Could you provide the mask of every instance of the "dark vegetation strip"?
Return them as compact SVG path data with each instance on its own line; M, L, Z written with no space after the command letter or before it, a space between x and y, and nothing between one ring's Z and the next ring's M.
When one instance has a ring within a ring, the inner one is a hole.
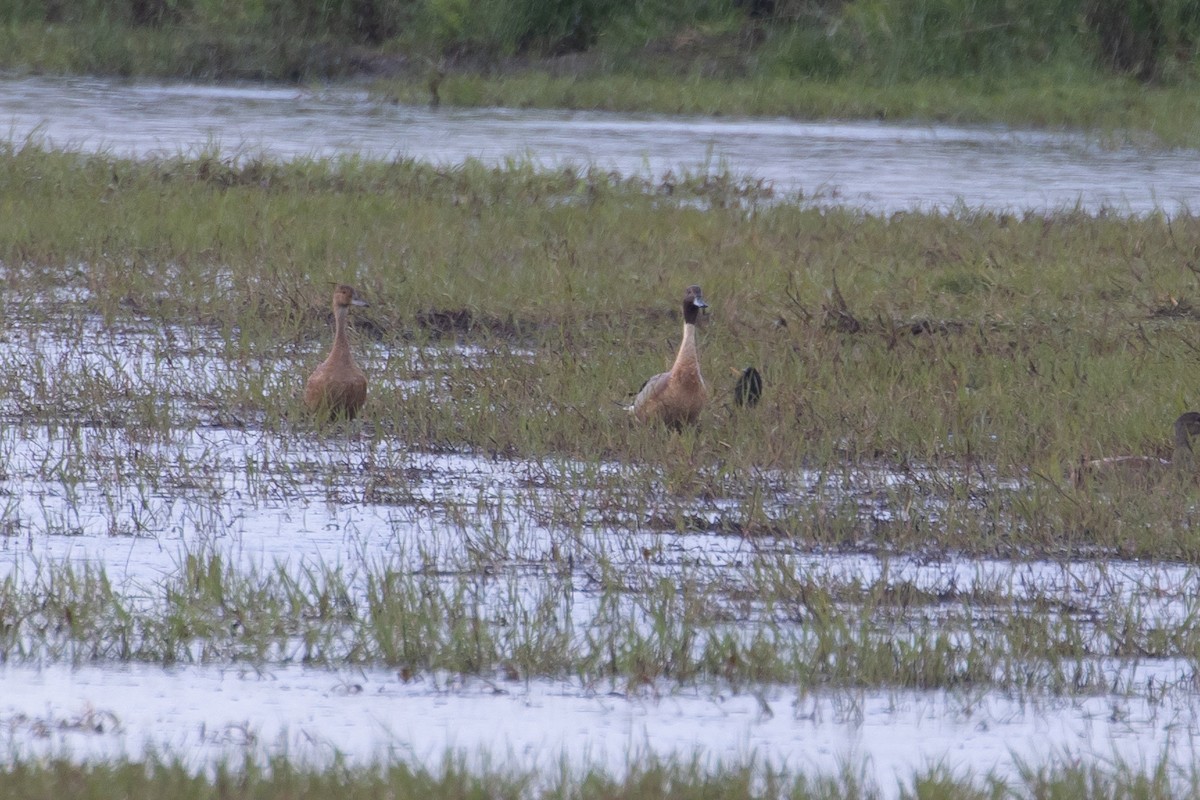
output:
M980 120L1150 130L1171 142L1195 142L1197 107L1194 98L1200 19L1194 0L1025 0L1000 4L950 0L908 0L886 3L834 0L711 0L682 4L663 0L629 3L612 0L447 2L443 0L272 0L250 4L234 0L83 0L74 3L7 0L0 7L0 64L11 69L221 79L313 80L366 75L400 78L381 90L405 101L640 109L710 113Z
M202 59L237 54L236 44L255 49L266 64L289 64L287 45L292 44L292 73L309 69L350 69L370 66L367 56L398 52L487 62L505 56L543 57L569 54L640 54L627 67L636 70L688 67L711 74L743 74L752 69L804 78L827 78L855 72L869 76L991 75L999 78L1038 63L1085 65L1149 81L1183 76L1193 67L1200 39L1200 17L1193 3L1179 0L1150 4L1136 0L1023 0L998 6L957 0L907 0L883 4L837 0L703 0L682 5L664 0L632 4L611 0L581 0L567 4L542 0L487 0L473 3L426 0L273 0L252 4L228 0L83 0L73 3L8 0L0 8L0 20L11 26L101 26L75 48L83 58L119 55L122 36L134 31L187 34L194 46L177 57L220 70L222 63ZM679 61L681 52L691 56L691 63Z

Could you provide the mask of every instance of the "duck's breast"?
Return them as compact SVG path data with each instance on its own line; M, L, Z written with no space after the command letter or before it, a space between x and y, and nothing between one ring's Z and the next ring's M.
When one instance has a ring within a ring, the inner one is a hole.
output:
M366 375L354 364L330 364L327 360L317 368L307 382L304 399L306 406L311 410L328 409L332 415L346 414L352 418L365 402L367 391Z

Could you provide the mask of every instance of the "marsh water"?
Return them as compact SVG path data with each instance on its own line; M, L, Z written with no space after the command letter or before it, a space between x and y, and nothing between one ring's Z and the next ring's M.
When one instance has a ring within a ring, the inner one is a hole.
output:
M1077 134L981 127L716 118L492 108L432 108L395 105L375 100L359 89L135 83L91 78L38 78L0 80L0 130L16 141L35 136L58 148L105 151L134 157L194 153L215 147L223 153L287 158L355 154L376 158L411 157L451 166L472 157L488 163L528 159L545 166L590 165L660 180L664 174L703 174L722 169L769 183L780 196L883 213L919 209L989 209L1016 212L1078 208L1091 212L1107 209L1119 213L1178 212L1200 206L1200 152L1104 144Z
M501 459L469 453L424 453L361 428L330 436L232 422L200 399L220 391L230 372L222 341L211 331L128 323L117 326L87 316L14 327L0 343L0 368L25 374L0 406L1 501L0 578L46 592L54 565L98 566L138 607L159 602L155 588L181 571L183 561L197 553L219 553L230 569L303 575L321 565L346 571L348 603L362 603L362 575L383 566L448 582L465 577L485 618L514 613L514 603L553 601L582 624L601 615L595 572L602 567L633 587L648 581L735 584L753 571L755 560L778 556L797 580L827 584L881 581L954 597L1003 589L1008 598L994 608L977 607L981 629L1026 607L1056 607L1087 625L1125 603L1162 627L1185 625L1194 612L1194 567L1107 561L1022 562L810 552L785 539L723 535L704 524L742 503L738 496L685 500L697 530L677 532L646 524L646 511L618 519L581 498L574 530L555 523L553 485L577 473L622 475L623 465ZM1023 763L1091 761L1137 763L1146 756L1190 764L1200 719L1190 663L1176 659L1100 659L1092 668L1112 693L1090 692L820 688L518 677L501 670L472 677L371 667L304 666L304 644L289 642L267 664L201 653L170 666L94 658L86 649L34 642L0 668L0 724L10 756L59 755L90 759L168 753L201 768L217 761L282 754L319 765L339 756L362 764L401 757L436 768L450 751L477 763L554 771L561 762L618 773L650 754L716 767L751 762L789 770L835 774L850 764L889 796L920 770L939 765L957 774L1016 776ZM767 514L783 513L801 498L855 501L864 517L885 519L909 504L892 493L920 477L878 469L776 476L760 503ZM176 424L157 434L121 424L123 404L151 387ZM454 361L487 356L470 348L416 348L406 355L431 382ZM284 353L259 365L268 373L264 401L293 388L289 376L319 352ZM120 388L97 408L71 410L69 400L81 375ZM26 425L12 413L29 391L64 411L62 418ZM367 341L360 359L375 374L396 354Z
M1012 607L981 612L980 625L1036 602L1089 624L1121 602L1164 627L1185 625L1195 614L1196 569L1181 565L1103 561L983 561L808 551L787 540L723 535L714 521L740 508L743 497L717 496L688 502L693 531L646 524L646 509L625 519L578 501L578 529L563 530L549 483L583 473L621 479L625 466L415 451L359 428L331 438L231 419L195 398L220 394L232 370L217 333L133 322L113 325L86 314L13 325L0 341L0 367L15 378L0 401L0 578L37 586L52 564L102 564L110 580L143 600L192 553L218 553L237 568L303 572L334 564L352 576L375 565L449 575L477 571L480 610L555 591L578 619L592 615L599 598L591 573L600 564L629 580L737 581L752 559L778 553L796 574L821 582L886 580L962 598L1000 588ZM447 751L554 772L562 761L619 772L639 755L694 758L709 766L750 761L800 771L859 767L888 794L922 768L939 764L956 773L1016 775L1022 763L1168 759L1192 765L1200 718L1192 664L1174 659L1099 659L1093 669L1113 692L825 689L771 685L756 687L457 675L302 666L299 647L262 666L219 661L172 666L94 661L68 651L46 654L33 642L29 653L0 666L0 725L11 757L65 752L83 759L158 752L181 755L200 767L231 755L285 753L306 760L406 758L437 767ZM1194 152L1101 146L1080 136L987 129L703 119L534 111L409 108L374 102L359 90L140 84L88 79L0 80L0 115L13 140L35 137L55 147L144 157L217 148L233 154L411 156L453 165L467 158L584 164L651 176L725 168L770 182L781 193L878 212L930 207L1047 210L1181 211L1200 200L1200 156ZM783 514L796 502L850 502L864 519L884 521L910 507L897 493L922 476L883 468L773 476L760 504L764 514ZM429 380L443 380L447 365L486 356L467 347L416 348L399 356L367 341L360 360L375 374L388 358L405 357ZM315 347L261 359L265 405L320 354ZM158 397L171 421L164 434L122 425L122 403L147 393ZM14 411L31 397L41 398L62 416L27 424ZM99 412L73 398L79 387L97 383L114 389Z

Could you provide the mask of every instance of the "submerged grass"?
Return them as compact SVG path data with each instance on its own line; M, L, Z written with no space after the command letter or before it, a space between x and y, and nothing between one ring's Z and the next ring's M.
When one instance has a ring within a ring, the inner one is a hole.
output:
M327 668L394 666L407 676L443 672L527 680L545 677L579 680L584 687L719 684L737 690L760 684L790 685L803 692L829 688L995 690L1040 696L1104 693L1161 698L1178 687L1139 674L1139 660L1167 660L1185 691L1200 659L1200 638L1190 623L1197 601L1187 593L1188 575L1167 585L1149 576L1140 583L1094 571L1095 588L1077 587L1069 570L1025 578L1020 588L986 577L929 579L862 573L839 574L770 553L710 565L675 563L626 543L558 540L538 555L503 535L491 543L477 534L460 555L322 567L279 564L261 570L231 563L231 557L209 551L187 552L175 573L153 582L143 578L112 581L105 566L48 563L11 571L0 585L0 651L9 662L255 664L303 663Z

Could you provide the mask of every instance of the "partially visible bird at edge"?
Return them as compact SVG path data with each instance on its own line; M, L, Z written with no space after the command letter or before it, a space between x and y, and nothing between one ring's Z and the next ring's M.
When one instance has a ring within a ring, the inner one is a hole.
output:
M1195 460L1190 437L1200 434L1200 412L1189 411L1180 415L1173 424L1173 452L1170 460L1154 456L1128 455L1089 460L1080 465L1074 476L1077 483L1085 476L1120 476L1124 478L1159 478L1172 474L1182 477L1194 476Z

